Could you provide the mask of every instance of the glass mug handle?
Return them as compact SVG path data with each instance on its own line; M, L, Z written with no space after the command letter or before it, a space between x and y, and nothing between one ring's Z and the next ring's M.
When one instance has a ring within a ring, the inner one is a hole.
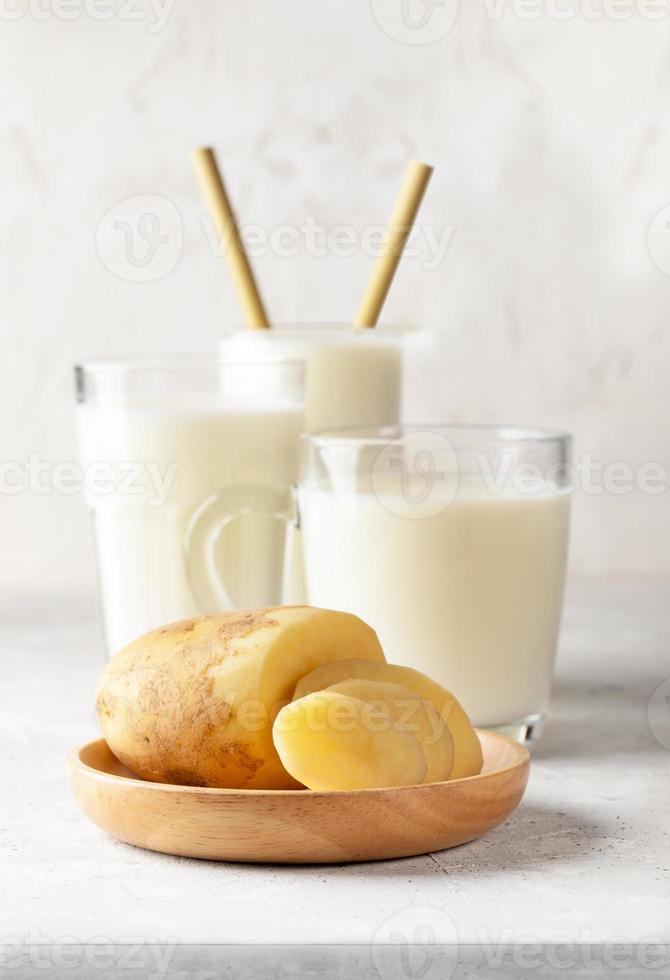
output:
M221 489L201 503L191 517L186 530L184 545L184 557L188 581L196 603L202 613L211 613L236 610L236 606L231 597L228 582L217 561L216 550L219 540L224 530L240 517L257 515L277 520L287 531L293 518L291 488L268 487L259 485L249 485ZM241 547L237 556L244 561L254 561L254 549ZM283 591L283 573L280 565L277 584L277 592ZM265 604L260 600L256 605Z

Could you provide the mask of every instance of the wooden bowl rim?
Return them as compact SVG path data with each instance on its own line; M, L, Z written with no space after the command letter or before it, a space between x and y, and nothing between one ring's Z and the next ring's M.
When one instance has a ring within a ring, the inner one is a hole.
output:
M114 754L104 738L94 739L71 751L68 756L68 764L70 768L96 780L125 786L134 785L150 791L218 796L237 796L242 798L259 797L272 797L327 798L391 792L428 791L437 787L447 788L489 779L528 766L530 762L530 753L524 745L497 733L475 728L478 737L501 742L514 753L515 759L507 766L472 776L444 781L392 787L378 787L349 790L313 791L302 789L253 789L193 786L189 785L154 782L134 776L125 776L107 772L89 765L80 758L85 751L103 743L110 753Z

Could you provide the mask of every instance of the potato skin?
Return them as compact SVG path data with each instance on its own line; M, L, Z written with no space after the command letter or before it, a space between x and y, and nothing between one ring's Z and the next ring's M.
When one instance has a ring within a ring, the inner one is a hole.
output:
M101 730L113 753L132 771L146 780L187 785L240 788L295 788L299 785L284 769L272 741L272 723L279 708L289 699L298 677L322 662L350 657L352 645L364 659L384 660L375 632L355 616L307 607L277 607L209 616L173 623L143 635L113 656L103 673L96 692L96 710Z

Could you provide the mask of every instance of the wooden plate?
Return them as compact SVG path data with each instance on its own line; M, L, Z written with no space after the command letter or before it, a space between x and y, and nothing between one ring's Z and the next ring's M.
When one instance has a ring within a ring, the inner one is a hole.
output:
M527 783L530 757L525 747L499 735L478 730L484 756L484 768L479 776L432 784L396 788L330 792L214 789L154 783L135 778L113 755L104 740L93 741L69 756L71 782L77 801L88 817L114 838L148 849L180 856L231 861L278 863L325 863L390 859L446 849L478 838L505 820L519 804Z

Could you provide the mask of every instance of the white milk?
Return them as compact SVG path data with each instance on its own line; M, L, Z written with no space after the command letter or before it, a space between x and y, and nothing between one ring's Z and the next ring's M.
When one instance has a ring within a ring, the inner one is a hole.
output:
M400 419L402 386L403 346L413 331L395 326L357 329L348 324L316 324L277 325L268 330L237 329L224 334L220 344L221 353L227 359L249 358L258 362L271 362L280 358L303 361L306 367L304 432L315 432L323 429L363 426L375 427L397 423ZM287 537L284 602L300 605L308 601L304 577L304 559L300 529L291 527Z
M379 426L399 421L401 389L401 351L397 345L374 344L361 340L314 348L307 362L305 405L305 431L314 432L322 429L352 426Z
M223 487L254 485L288 488L297 478L299 434L302 428L302 407L293 404L277 407L242 409L224 405L213 396L178 404L165 400L118 406L82 405L79 409L81 458L87 472L95 462L112 464L116 489L108 493L88 492L88 501L94 512L100 590L108 651L113 652L144 632L162 624L205 612L192 593L185 558L185 538L190 519L200 504ZM280 600L281 561L283 536L278 524L261 526L264 518L252 518L225 529L216 547L217 566L236 605L242 608Z
M278 358L304 361L306 365L305 431L312 432L322 429L352 426L376 426L395 423L399 420L401 395L403 340L407 332L392 328L358 329L343 326L314 324L294 327L276 327L269 330L238 330L225 335L221 342L221 353L228 358L249 357L258 361L271 361Z
M404 501L385 494L384 503L373 493L300 487L299 497L309 601L314 604L357 613L377 630L388 660L420 669L455 692L477 725L499 725L544 712L548 700L562 601L569 519L569 495L558 491L523 497L510 491L501 496L488 495L480 484L466 483L438 514L433 491L422 516L421 505L412 505L412 518Z

